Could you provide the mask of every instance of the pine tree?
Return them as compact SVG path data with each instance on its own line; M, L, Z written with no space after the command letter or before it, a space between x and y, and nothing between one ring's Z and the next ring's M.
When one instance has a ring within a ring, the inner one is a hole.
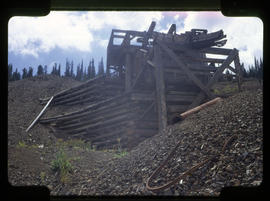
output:
M103 58L102 56L100 63L99 61L98 70L98 74L99 76L104 75L104 69Z
M96 72L94 64L94 59L92 58L91 64L92 62L91 67L91 75L90 73L92 79L93 78L96 76Z
M78 64L77 67L76 80L80 81L81 79L81 75L80 64Z
M12 64L9 64L8 67L8 81L12 81L13 68Z
M83 80L84 76L83 67L83 60L82 60L80 68L80 77L81 79L79 80Z
M83 79L84 81L87 80L87 73L86 68L85 66L83 73Z
M38 68L37 75L43 75L44 73L44 71L42 65L39 65Z
M89 63L87 70L87 79L90 79L91 77L91 70L92 66L91 68L92 63L90 60Z
M12 78L13 82L14 81L22 79L21 78L21 76L17 69L17 67L14 73L13 71Z
M47 75L47 70L48 68L46 64L44 67L44 75Z
M31 78L32 76L33 78L33 68L31 67L30 66L28 72L27 77Z
M64 75L65 73L65 77L71 77L70 68L70 64L67 58L66 61L66 67Z
M51 72L52 75L57 75L57 63L54 63L54 65Z
M57 72L56 72L59 77L61 76L61 64L59 63L58 67Z
M23 68L22 73L23 71L22 78L23 79L27 78L27 75L28 73L26 68Z
M72 78L76 78L75 77L73 70L73 61L71 61L71 64L70 75Z

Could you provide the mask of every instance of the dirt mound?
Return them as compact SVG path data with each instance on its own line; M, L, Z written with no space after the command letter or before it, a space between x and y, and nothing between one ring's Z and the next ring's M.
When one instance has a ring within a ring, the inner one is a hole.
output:
M156 194L167 195L217 195L222 187L236 185L258 185L262 180L262 140L263 136L262 125L262 90L251 87L244 88L244 92L238 93L229 88L228 93L235 94L220 102L193 115L181 122L168 127L167 131L146 140L129 153L125 153L120 148L118 153L109 150L97 151L90 144L78 139L65 141L58 139L46 128L38 124L26 134L25 130L42 109L38 99L51 96L60 91L81 83L71 79L61 78L54 76L48 76L21 80L9 83L8 94L8 174L9 182L13 185L44 185L49 187L52 195L128 195L132 194L141 195L152 195L153 193L147 190L145 184L147 179L152 173L167 157L170 152L179 142L181 143L172 158L151 184L153 186L159 186L178 176L185 171L206 158L220 151L225 140L232 135L237 135L237 139L230 144L218 161L208 163L202 168L170 188ZM52 116L76 109L75 107L52 107L45 115ZM65 167L71 166L71 170L64 176L58 171L53 170L53 164L65 161Z
M51 133L49 129L37 123L27 134L25 131L35 117L39 114L43 107L39 102L39 98L49 97L62 90L72 87L81 83L69 78L62 78L52 75L41 77L35 77L9 83L8 90L8 178L10 183L17 186L32 185L43 185L48 186L52 194L56 194L60 192L65 195L71 188L77 180L90 179L92 174L97 174L94 170L99 170L104 160L106 164L113 157L112 153L93 151L91 145L79 140L75 140L65 141L58 139ZM61 160L57 158L60 151L64 152L67 159L71 164L72 168L72 173L68 174L67 178L65 182L60 181L61 177L58 173L52 170L52 161ZM52 116L77 109L76 107L52 107L46 112L45 116Z
M154 186L161 186L179 175L190 168L194 165L215 154L221 150L225 140L232 135L236 135L237 139L228 147L218 161L209 163L171 188L156 194L165 195L218 195L222 187L227 186L237 186L241 185L248 186L259 185L262 180L262 168L263 164L262 159L262 140L263 136L262 125L262 90L252 90L237 94L191 116L180 123L169 127L167 131L143 142L134 150L130 154L111 165L97 180L86 187L84 193L87 194L89 188L97 194L113 194L117 195L134 194L151 195L152 192L147 191L145 184L146 180L168 155L178 142L182 142L181 143L175 154L151 185Z

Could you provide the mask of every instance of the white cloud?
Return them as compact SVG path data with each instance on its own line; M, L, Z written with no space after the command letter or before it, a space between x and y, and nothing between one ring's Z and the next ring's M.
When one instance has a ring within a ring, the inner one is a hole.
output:
M91 52L91 48L96 39L101 37L94 35L93 31L98 31L102 34L102 29L115 28L144 30L148 27L152 20L158 21L162 19L163 15L159 12L87 12L83 12L78 15L74 12L61 12L51 12L48 16L42 17L13 17L9 22L9 34L8 38L9 46L9 50L17 54L23 54L21 55L29 54L38 57L39 52L50 52L53 48L58 47L65 50L72 49ZM105 42L108 38L100 40L99 44L105 47Z
M254 63L254 56L262 58L263 48L263 25L262 21L258 18L254 17L227 17L223 16L221 12L188 12L184 22L185 25L181 32L187 31L194 28L208 29L209 32L217 31L222 29L227 36L227 44L223 47L230 48L238 48L240 57L240 62L245 62L246 66Z
M254 56L258 57L262 57L263 34L263 25L259 18L243 17L239 18L225 17L219 12L126 12L111 11L107 12L100 11L98 12L91 11L87 12L68 12L59 11L51 12L48 16L42 17L13 17L9 22L8 46L10 51L16 54L27 55L32 55L37 58L41 52L48 52L57 47L64 50L72 50L91 53L94 43L101 47L106 48L108 41L110 32L113 28L117 29L146 31L152 21L157 21L156 31L166 32L172 23L176 24L178 33L182 33L193 28L199 28L206 29L210 32L216 31L222 29L227 36L228 41L225 47L230 48L236 48L240 50L240 60L246 64L253 64Z

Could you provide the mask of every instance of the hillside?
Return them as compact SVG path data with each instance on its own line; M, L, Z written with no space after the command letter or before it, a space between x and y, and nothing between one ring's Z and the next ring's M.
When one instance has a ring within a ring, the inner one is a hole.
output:
M125 195L129 194L144 195L152 195L153 193L147 190L145 186L146 180L168 155L179 141L180 145L171 159L154 181L153 186L160 186L210 156L220 151L226 139L235 134L237 138L229 144L225 151L217 161L210 162L166 191L154 193L160 195L218 195L222 187L243 185L248 186L258 185L262 182L263 164L262 141L263 137L262 124L262 100L263 94L256 81L251 80L243 84L243 92L237 93L233 87L227 87L225 97L222 101L195 114L182 121L168 127L166 131L144 141L127 154L124 150L108 150L96 151L91 143L76 139L66 141L55 137L48 129L38 124L27 134L25 130L42 109L38 99L50 96L62 90L80 83L71 79L50 76L22 80L9 83L8 94L8 175L11 185L45 185L50 189L52 195ZM75 107L71 108L57 107L49 110L46 115L50 116L76 109ZM66 172L53 170L55 162L59 160L59 156L66 161ZM221 85L216 87L216 93L222 95L223 91Z

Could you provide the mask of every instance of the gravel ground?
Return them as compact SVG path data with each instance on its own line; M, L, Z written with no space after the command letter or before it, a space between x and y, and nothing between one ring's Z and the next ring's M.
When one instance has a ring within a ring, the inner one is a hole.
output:
M219 195L221 188L225 186L250 186L259 185L262 180L263 170L262 137L263 139L262 124L262 90L252 90L237 94L191 116L180 123L170 126L167 131L144 141L126 156L116 161L108 167L104 173L92 183L88 185L83 193L88 194L90 189L95 194L130 195L151 195L154 193L147 191L145 186L146 180L168 155L180 140L181 144L175 154L152 185L159 186L170 180L204 159L220 151L225 140L232 135L239 136L226 150L217 162L212 162L192 174L178 184L165 191L156 193L158 195Z
M63 141L58 139L46 128L41 125L37 125L27 134L25 130L36 115L43 109L39 104L38 98L50 96L57 92L80 83L70 79L51 76L46 78L33 78L9 83L8 106L8 175L9 181L13 186L30 185L45 185L50 189L52 195L183 195L219 195L221 188L225 186L255 186L261 183L263 175L263 164L262 141L263 137L262 90L253 84L244 84L242 93L236 93L229 90L230 96L220 102L197 113L180 122L170 126L165 132L148 139L141 143L125 156L115 157L115 152L93 150L89 144L78 141ZM167 157L170 152L179 142L181 143L173 157L150 185L155 186L160 186L206 158L221 151L225 139L235 134L238 138L231 143L217 161L208 163L200 169L165 191L154 193L147 190L145 186L146 180L153 172ZM72 169L65 182L61 182L58 174L52 171L51 164L60 150L64 151L71 163ZM51 116L76 109L55 107L49 110L46 115Z

